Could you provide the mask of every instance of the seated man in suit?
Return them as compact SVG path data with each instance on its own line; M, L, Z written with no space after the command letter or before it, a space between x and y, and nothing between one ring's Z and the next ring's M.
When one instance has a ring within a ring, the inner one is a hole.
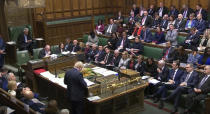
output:
M161 98L165 98L167 93L167 90L172 90L176 88L180 83L181 75L182 77L183 72L180 68L179 70L179 63L180 65L179 61L173 61L172 68L169 73L169 78L168 82L167 82L161 86L158 90L153 96L158 97L158 100L161 96ZM162 100L160 102L159 108L161 108L161 110L164 106L164 104Z
M66 42L64 48L65 51L70 51L70 47L72 46L72 42L71 42L70 38L66 38Z
M149 28L146 28L148 27L144 25L140 35L140 39L142 42L146 42L147 43L152 42L152 38L153 38L152 34Z
M70 48L70 52L76 52L80 51L81 47L79 45L77 40L73 40L73 43Z
M174 90L172 94L171 93L168 97L161 99L164 101L171 99L172 99L176 100L174 102L174 110L172 111L173 113L174 114L177 112L178 112L178 108L181 95L189 92L190 88L194 88L198 81L198 74L195 70L194 72L193 64L187 64L185 68L186 68L186 72L184 72L181 78L179 86Z
M90 62L95 61L95 56L98 52L97 45L95 44L93 44L92 47L89 52L87 56L88 56L88 61Z
M97 63L104 60L105 54L103 47L104 46L98 46L98 50L96 55L95 56L95 62Z
M200 102L201 100L205 100L205 97L206 99L208 93L210 93L210 67L208 64L206 67L205 65L204 71L205 75L204 77L200 79L199 83L193 88L192 89L190 93L188 94L186 104L186 108L184 113L191 114L192 114L192 112L193 108L197 106Z
M152 4L151 4L148 10L148 14L153 17L155 13L155 9L156 10L154 5Z
M163 2L160 2L160 6L157 10L157 12L158 12L160 17L162 17L166 14L168 14L168 10L167 7L164 6Z
M186 22L183 18L183 15L181 14L179 14L178 17L175 22L175 29L179 30L177 31L179 32L183 32L185 28Z
M116 45L118 51L119 50L121 52L123 52L125 49L130 47L129 44L130 44L128 39L127 36L126 32L124 31L122 34L122 38L119 39Z
M100 61L99 60L100 64L105 65L111 65L113 56L112 53L111 53L109 48L105 48L105 52L106 52L104 59L104 60Z
M144 25L150 27L152 26L152 18L149 14L148 16L148 13L145 9L144 14L141 20L141 25Z
M203 32L204 32L206 28L206 24L205 20L202 19L202 14L198 14L197 17L197 22L195 26L199 33L199 34L203 34Z
M107 36L111 36L111 34L116 32L117 30L117 25L115 24L113 19L111 17L110 22L110 24L105 27L105 35Z
M188 19L191 13L193 13L193 10L190 8L185 4L183 4L182 9L180 13L182 14L184 19Z
M196 6L196 10L195 13L197 17L199 14L202 14L204 20L207 20L208 15L207 11L202 8L201 4L197 4Z
M172 47L173 46L177 46L178 45L177 40L178 33L176 29L174 29L174 25L172 24L170 24L169 27L170 30L167 32L165 39L166 41L171 42Z
M177 18L179 12L175 7L173 4L170 8L170 10L168 14L170 15L168 16L174 15L175 18Z
M167 29L168 23L168 18L169 20L168 15L169 14L165 14L163 17L163 18L160 24L160 27L164 29Z
M115 50L114 53L114 55L112 59L112 65L114 65L114 67L118 67L121 57L121 55L120 55L118 50Z
M32 39L29 33L29 29L28 28L24 28L23 33L21 33L18 37L17 41L18 47L20 51L23 50L28 50L31 55L33 55L33 54Z
M143 46L138 37L137 38L136 36L135 41L131 46L130 49L130 53L136 56L141 55L139 54L143 54Z
M85 60L86 62L90 62L89 55L89 54L91 51L91 50L90 46L87 42L84 49Z
M197 32L196 28L193 28L189 31L192 31L190 33L185 40L184 43L180 44L186 49L193 49L198 47L199 45L200 36L199 35Z
M51 50L50 45L46 45L44 49L42 49L39 53L39 59L41 59L45 57L49 57L51 54Z
M163 55L162 59L166 61L171 63L175 58L174 54L175 50L175 48L171 46L171 43L169 42L166 43L166 47L163 51L163 52L162 56Z

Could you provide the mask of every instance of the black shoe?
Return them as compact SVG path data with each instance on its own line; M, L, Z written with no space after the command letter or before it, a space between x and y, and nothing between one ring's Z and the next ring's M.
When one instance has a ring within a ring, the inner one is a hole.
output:
M160 103L158 107L160 109L162 109L164 106L164 102L162 101L160 101Z
M152 102L155 103L159 102L160 99L158 98L154 98L156 99Z
M178 112L178 109L176 108L174 108L171 113L172 114L174 114Z

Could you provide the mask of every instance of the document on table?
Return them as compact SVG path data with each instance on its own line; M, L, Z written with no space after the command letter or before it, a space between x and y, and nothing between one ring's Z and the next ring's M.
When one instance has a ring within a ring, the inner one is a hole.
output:
M56 76L48 71L47 71L45 72L39 73L44 77L50 79L48 80L53 80L55 77Z
M132 35L128 37L128 39L132 39L136 38Z
M161 81L154 79L149 79L148 82L154 84L155 85Z
M142 76L142 80L144 80L150 78L150 76Z
M92 101L102 99L98 96L94 96L86 98L90 101Z
M87 84L87 86L90 86L96 84L94 82L87 80L89 79L84 78L84 79Z
M66 55L70 53L70 51L65 51L60 54Z

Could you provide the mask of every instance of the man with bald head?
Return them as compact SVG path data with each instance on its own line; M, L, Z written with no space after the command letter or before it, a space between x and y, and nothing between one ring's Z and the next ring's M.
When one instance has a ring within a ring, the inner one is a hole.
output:
M179 30L177 31L180 32L184 31L186 23L187 22L183 19L183 15L182 14L178 14L178 18L175 20L175 24L173 25L175 25L175 29Z
M40 51L39 56L40 59L45 57L49 57L51 53L51 50L50 45L46 45L45 48Z
M192 92L189 93L187 97L187 101L185 107L186 105L185 113L190 114L192 114L193 108L195 106L199 104L201 102L199 101L205 100L205 97L206 99L208 93L210 93L210 65L206 65L208 66L205 66L204 70L204 74L206 74L202 77L204 78L201 78L198 84L193 88L192 87Z

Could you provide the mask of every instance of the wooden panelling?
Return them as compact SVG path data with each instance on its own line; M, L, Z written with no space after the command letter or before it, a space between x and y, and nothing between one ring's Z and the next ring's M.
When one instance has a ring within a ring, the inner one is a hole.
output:
M179 1L182 1L180 0L171 0L171 5L174 5L178 10L179 8Z
M179 1L177 0L165 0L164 3L166 7L170 8L171 4L171 1ZM174 3L173 5L175 5Z
M199 2L199 0L189 0L189 7L193 9L196 9L196 4L200 3Z

